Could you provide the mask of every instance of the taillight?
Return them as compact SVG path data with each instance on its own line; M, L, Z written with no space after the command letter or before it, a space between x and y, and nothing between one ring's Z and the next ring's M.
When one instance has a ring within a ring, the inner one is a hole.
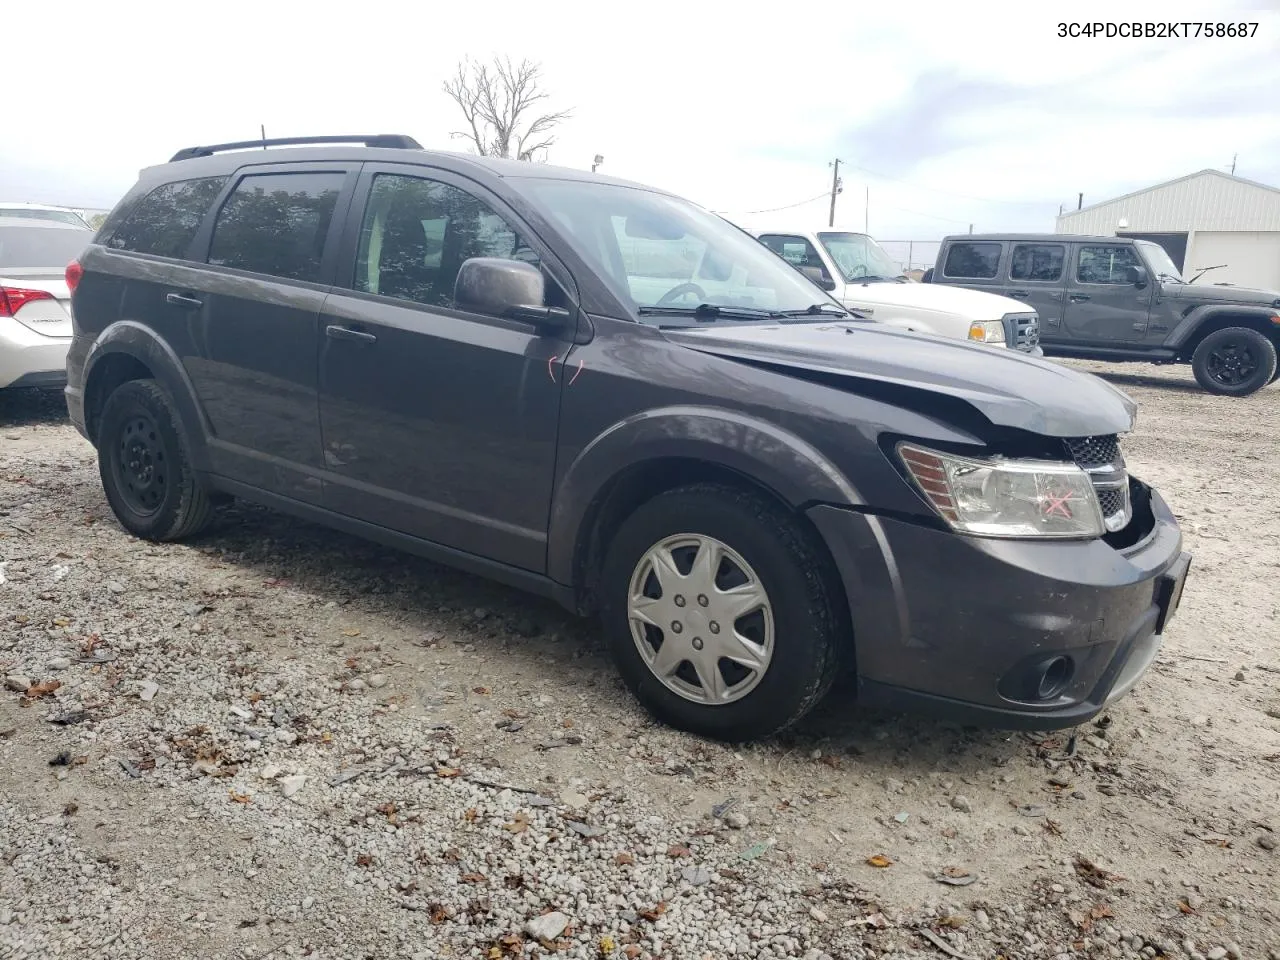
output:
M83 275L83 268L77 260L73 260L67 266L65 272L65 279L70 292L74 293Z
M0 317L12 317L27 303L34 301L56 299L48 291L9 287L0 287Z

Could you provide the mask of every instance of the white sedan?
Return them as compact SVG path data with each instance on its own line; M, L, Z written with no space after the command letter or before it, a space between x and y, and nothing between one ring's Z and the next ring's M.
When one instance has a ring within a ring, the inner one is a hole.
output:
M69 289L64 276L68 263L78 257L93 236L93 230L52 220L0 217L0 389L23 387L57 388L65 384L66 355L72 336Z

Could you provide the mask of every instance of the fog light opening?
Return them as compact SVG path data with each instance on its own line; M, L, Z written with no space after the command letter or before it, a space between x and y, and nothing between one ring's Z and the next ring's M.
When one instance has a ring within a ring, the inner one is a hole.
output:
M1037 689L1037 697L1042 700L1050 700L1059 696L1068 684L1072 673L1072 660L1062 655L1051 660L1045 665L1041 674Z

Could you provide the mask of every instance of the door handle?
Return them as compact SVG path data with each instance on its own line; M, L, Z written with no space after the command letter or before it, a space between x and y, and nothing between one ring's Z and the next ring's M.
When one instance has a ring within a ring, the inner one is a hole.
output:
M1015 298L1024 299L1029 297L1029 292L1024 290L1018 290L1014 291L1009 291L1008 296Z
M1090 300L1090 296L1081 294L1072 294L1069 298L1071 302L1076 303L1085 302Z
M337 340L344 340L365 343L374 343L377 339L376 335L364 331L336 325L327 325L325 331L327 337Z
M192 295L173 292L167 293L165 299L168 304L188 309L200 309L203 305L203 301Z

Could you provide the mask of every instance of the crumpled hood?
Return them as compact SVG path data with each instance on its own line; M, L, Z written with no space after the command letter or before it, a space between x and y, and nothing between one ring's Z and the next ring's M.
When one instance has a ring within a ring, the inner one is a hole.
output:
M1010 313L1027 313L1033 310L1026 303L1001 295L951 285L885 282L861 283L854 281L846 285L840 298L848 305L855 306L866 304L873 308L878 305L914 308L916 312L960 317L968 321L982 321L997 320ZM879 319L875 310L871 318Z
M1129 397L1100 378L1010 350L895 330L868 322L838 322L711 326L694 329L666 329L663 334L671 341L699 351L720 356L904 386L965 400L993 423L1053 437L1080 437L1124 433L1133 430L1138 407Z
M1202 282L1194 284L1182 284L1166 283L1161 285L1160 292L1161 296L1173 300L1188 300L1202 302L1225 302L1265 306L1274 305L1280 302L1280 291L1236 286L1219 286Z

